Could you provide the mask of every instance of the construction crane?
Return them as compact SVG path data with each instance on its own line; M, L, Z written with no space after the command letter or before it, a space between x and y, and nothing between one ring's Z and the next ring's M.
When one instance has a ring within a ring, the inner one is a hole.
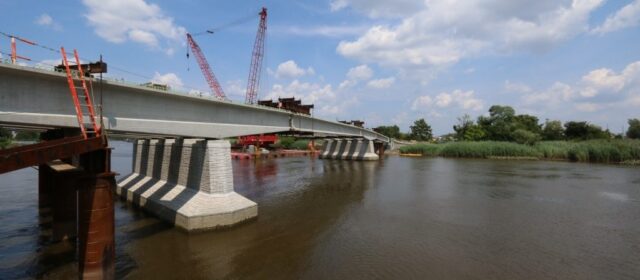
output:
M187 40L190 47L195 56L199 66L209 86L217 98L226 99L226 96L222 89L211 68L200 48L191 35L192 34L186 33ZM187 51L187 58L189 57L189 53ZM206 32L213 33L212 31L208 31Z
M264 6L260 13L260 21L259 23L255 41L250 69L247 85L245 101L246 104L254 104L256 103L259 87L260 77L262 65L264 54L264 41L266 33L266 28L267 10Z

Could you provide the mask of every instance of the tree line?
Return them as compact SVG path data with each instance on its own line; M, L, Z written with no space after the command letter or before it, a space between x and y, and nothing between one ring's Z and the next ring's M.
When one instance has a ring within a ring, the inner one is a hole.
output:
M640 139L640 119L628 119L629 127L625 135L612 133L607 129L603 129L599 126L583 121L570 121L563 123L558 120L547 120L541 124L538 117L526 114L516 114L515 110L509 106L494 105L490 107L488 116L480 116L475 120L466 114L458 118L456 123L453 127L454 132L444 136L445 140L472 141L499 141L516 142L522 144L533 144L539 141L608 139L625 137L633 139ZM410 133L402 133L397 125L385 126L378 126L373 130L389 137L405 140L430 141L433 137L431 128L424 119L418 119L410 128Z

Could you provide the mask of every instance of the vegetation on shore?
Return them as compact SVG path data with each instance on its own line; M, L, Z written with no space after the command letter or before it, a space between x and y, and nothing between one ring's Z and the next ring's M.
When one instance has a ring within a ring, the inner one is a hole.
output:
M400 152L404 154L421 154L425 156L435 156L465 158L516 158L551 160L564 160L580 162L623 163L633 164L640 161L640 140L626 139L612 139L610 140L566 141L543 141L532 145L495 141L470 141L450 142L438 144L422 143L401 147Z

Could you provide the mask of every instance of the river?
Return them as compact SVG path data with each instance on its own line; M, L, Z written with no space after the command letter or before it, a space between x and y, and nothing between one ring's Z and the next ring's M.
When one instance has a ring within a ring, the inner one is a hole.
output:
M260 216L255 220L227 230L187 234L121 201L116 202L116 273L118 278L141 279L290 279L631 279L640 279L640 171L638 167L560 162L388 157L378 162L361 162L311 159L306 157L258 161L233 161L235 187L237 192L258 203ZM66 243L49 244L44 236L48 230L40 224L37 203L37 170L24 169L0 176L0 279L46 277L63 279L76 277L73 247ZM123 176L131 171L131 143L114 142L113 169Z

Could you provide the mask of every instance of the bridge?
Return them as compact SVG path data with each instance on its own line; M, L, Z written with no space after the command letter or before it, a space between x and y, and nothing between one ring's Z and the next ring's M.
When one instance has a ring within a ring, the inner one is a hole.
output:
M184 93L161 90L109 80L93 81L93 94L97 104L101 104L103 129L112 134L120 134L135 138L132 167L133 171L116 183L110 168L110 152L106 136L84 139L79 133L77 117L71 99L65 74L59 72L0 63L0 126L37 129L44 131L41 135L44 142L0 151L0 174L28 166L39 165L39 200L41 207L51 207L54 239L78 237L79 268L83 278L113 278L115 250L113 197L114 193L180 228L191 231L231 226L255 218L258 214L258 205L234 191L229 141L223 138L256 134L279 133L301 134L311 138L325 138L324 145L320 158L339 160L377 160L391 141L388 137L364 128L264 106L242 104Z
M342 137L360 137L379 142L390 143L389 138L374 131L338 122L329 121L266 106L248 105L190 94L162 90L105 80L101 84L94 80L93 85L96 103L102 94L104 128L113 133L124 134L184 137L215 139L247 135L287 132L298 133L309 133L317 137L337 136ZM57 72L8 64L0 64L0 124L28 127L78 127L76 116L71 100L65 74Z

